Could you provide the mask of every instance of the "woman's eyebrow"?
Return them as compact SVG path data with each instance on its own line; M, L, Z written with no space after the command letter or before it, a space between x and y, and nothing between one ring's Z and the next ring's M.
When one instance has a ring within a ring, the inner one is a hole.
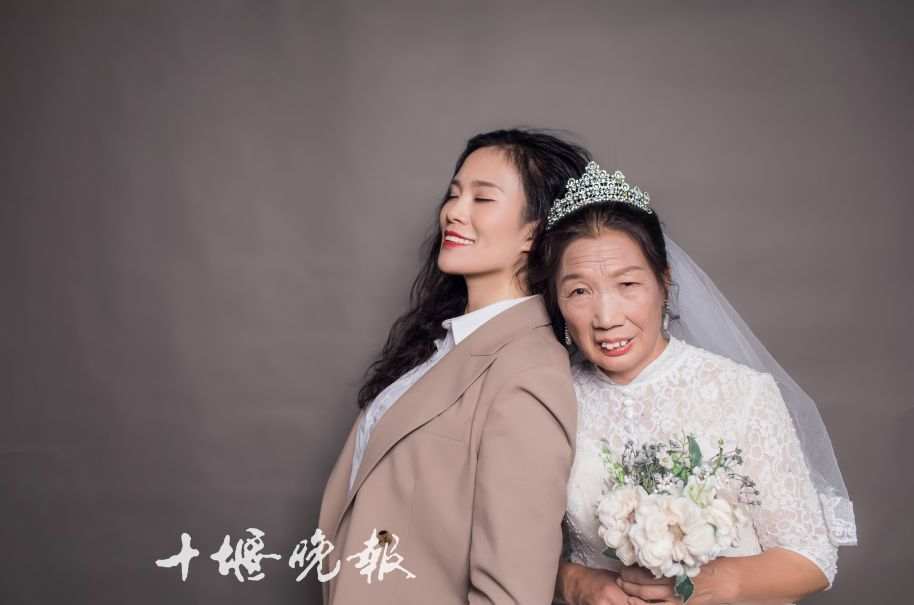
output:
M576 279L582 279L585 277L581 274L577 273L570 273L563 276L560 282L560 285L568 281Z
M611 277L615 278L626 273L634 271L645 271L643 267L636 265L631 265L612 272ZM560 285L567 281L575 279L586 279L585 275L578 273L569 273L560 279Z
M617 277L626 273L633 271L644 270L644 268L640 266L636 265L631 265L618 270L612 273L612 277Z
M475 186L486 187L492 187L504 192L502 188L496 184L492 182L483 180L473 180L470 184ZM455 185L462 188L461 182L456 178L451 181L450 185Z

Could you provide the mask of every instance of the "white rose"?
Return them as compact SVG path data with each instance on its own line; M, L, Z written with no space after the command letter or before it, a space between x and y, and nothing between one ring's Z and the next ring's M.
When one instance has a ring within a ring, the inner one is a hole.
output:
M661 566L660 570L659 570L662 576L670 578L685 574L686 567L681 563L675 561L671 561Z
M625 523L616 524L615 522L612 526L606 527L601 525L598 531L598 533L608 547L617 548L626 538L631 524Z
M675 523L681 527L684 531L690 526L697 522L702 520L702 509L690 497L677 497L671 499L668 504L669 510Z
M606 495L602 497L597 506L596 515L600 524L599 535L609 547L616 549L622 547L627 538L634 516L634 511L641 496L642 487L617 487Z
M642 498L635 512L635 522L630 529L630 539L635 549L639 563L657 574L663 568L672 564L672 553L674 538L673 534L670 530L671 520L667 507L667 502L670 497L658 494L653 494Z
M674 538L673 547L671 553L672 560L681 562L687 565L694 564L694 560L685 544L679 536L678 539L674 531Z
M690 527L683 539L684 543L694 558L697 563L702 564L706 563L715 557L718 553L718 546L714 527L708 523L703 521Z
M716 532L715 540L719 548L723 549L734 545L738 539L738 532L737 527L738 519L734 512L734 508L725 500L721 498L716 498L702 511L705 520L715 528Z
M615 551L616 555L623 565L630 566L637 562L637 557L632 543L626 536L626 538Z
M618 520L631 520L632 515L636 508L641 497L646 494L645 490L639 486L621 486L613 489L600 499L597 509L597 515L601 523L608 525L612 522Z
M716 545L714 528L705 520L702 509L688 497L679 497L670 502L670 510L679 530L681 537L677 542L675 550L675 557L687 565L693 565L707 562L709 556L715 551Z
M620 532L614 529L609 529L602 526L598 528L598 534L603 540L606 545L614 550L616 557L625 565L632 565L636 560L634 548L628 537L627 532Z

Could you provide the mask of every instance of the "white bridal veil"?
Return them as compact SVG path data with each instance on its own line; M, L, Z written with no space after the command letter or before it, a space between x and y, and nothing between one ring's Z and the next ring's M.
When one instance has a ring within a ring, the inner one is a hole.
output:
M770 373L776 381L793 419L824 514L832 543L836 545L857 545L856 529L853 508L826 429L815 403L778 363L756 337L712 281L681 247L665 235L673 283L670 301L672 319L668 328L673 335L691 344L724 356L760 371Z

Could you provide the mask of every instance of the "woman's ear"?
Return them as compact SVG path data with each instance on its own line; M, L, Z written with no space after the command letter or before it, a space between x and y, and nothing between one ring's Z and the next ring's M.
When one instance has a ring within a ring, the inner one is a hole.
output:
M520 251L524 253L529 253L532 247L539 222L537 221L532 221L523 226L524 234L524 242Z

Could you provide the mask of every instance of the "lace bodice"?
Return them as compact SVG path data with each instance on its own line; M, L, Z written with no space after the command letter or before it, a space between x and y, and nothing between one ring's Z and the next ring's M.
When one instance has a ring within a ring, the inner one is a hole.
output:
M740 530L740 546L724 553L728 556L752 555L773 547L782 547L803 554L821 568L831 585L836 572L837 547L830 541L820 501L811 480L794 425L772 375L762 373L672 337L662 353L629 384L617 384L587 361L573 365L572 370L579 408L576 452L568 486L565 557L573 562L597 568L616 569L618 564L601 554L604 546L597 533L596 504L604 488L605 472L599 454L602 438L606 438L613 453L620 453L629 438L637 444L661 441L693 432L705 453L715 452L717 440L722 438L728 448L741 447L745 463L741 470L757 482L762 505L748 508L749 520Z

